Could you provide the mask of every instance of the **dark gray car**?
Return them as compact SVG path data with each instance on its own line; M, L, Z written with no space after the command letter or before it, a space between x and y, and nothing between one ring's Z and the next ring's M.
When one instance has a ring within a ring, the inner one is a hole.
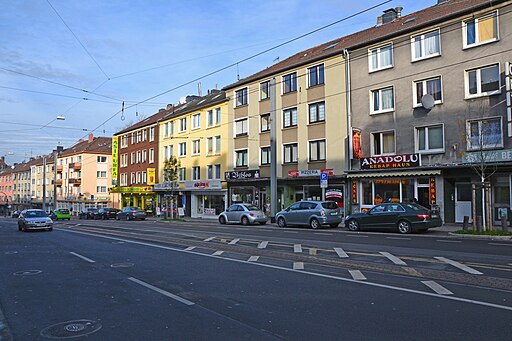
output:
M332 227L336 227L343 221L343 213L335 201L301 201L293 204L276 214L276 220L279 227L284 227L288 225L300 225L309 226L314 229L321 227L323 225L328 225Z
M119 220L135 220L137 219L144 220L146 219L146 215L145 211L140 209L140 208L132 206L130 206L122 209L121 211L117 212L116 219Z

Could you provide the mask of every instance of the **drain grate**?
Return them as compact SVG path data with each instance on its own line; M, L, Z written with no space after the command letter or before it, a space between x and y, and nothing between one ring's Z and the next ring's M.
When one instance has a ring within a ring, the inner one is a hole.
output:
M83 320L74 320L60 323L50 326L46 328L41 331L40 335L44 337L53 339L68 338L72 338L79 337L91 334L101 329L102 325L98 322L89 320L81 319Z

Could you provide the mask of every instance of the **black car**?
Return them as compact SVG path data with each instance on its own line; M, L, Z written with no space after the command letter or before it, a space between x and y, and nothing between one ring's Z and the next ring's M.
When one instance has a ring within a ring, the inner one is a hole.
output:
M425 231L431 228L442 226L442 221L438 213L415 203L384 203L375 206L367 212L363 213L357 213L347 216L345 220L345 227L352 231L357 231L364 228L392 228L403 234L410 233L413 231Z
M94 219L98 220L102 220L115 219L117 214L120 210L115 208L100 208L94 215Z
M94 217L95 213L99 210L96 208L86 208L85 210L80 212L78 216L79 216L79 219L94 219Z

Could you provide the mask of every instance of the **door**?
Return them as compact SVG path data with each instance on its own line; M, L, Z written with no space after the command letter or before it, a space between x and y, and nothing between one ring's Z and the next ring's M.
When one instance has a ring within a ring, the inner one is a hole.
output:
M463 223L464 216L468 216L471 223L472 219L472 193L471 184L467 183L455 183L455 222L459 223Z

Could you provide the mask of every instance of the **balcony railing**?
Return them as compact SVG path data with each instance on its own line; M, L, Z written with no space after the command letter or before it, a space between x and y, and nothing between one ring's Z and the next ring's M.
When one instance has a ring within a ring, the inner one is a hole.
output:
M52 180L52 184L56 184L58 186L62 186L63 181L62 179L58 179L56 180Z
M82 184L81 183L81 178L74 178L76 179L71 179L67 180L69 181L69 184L78 185Z
M77 170L81 169L82 165L82 163L80 162L74 162L76 163L71 163L69 164L69 168L71 168L75 170Z
M57 165L57 172L62 172L63 170L63 166L61 165Z

